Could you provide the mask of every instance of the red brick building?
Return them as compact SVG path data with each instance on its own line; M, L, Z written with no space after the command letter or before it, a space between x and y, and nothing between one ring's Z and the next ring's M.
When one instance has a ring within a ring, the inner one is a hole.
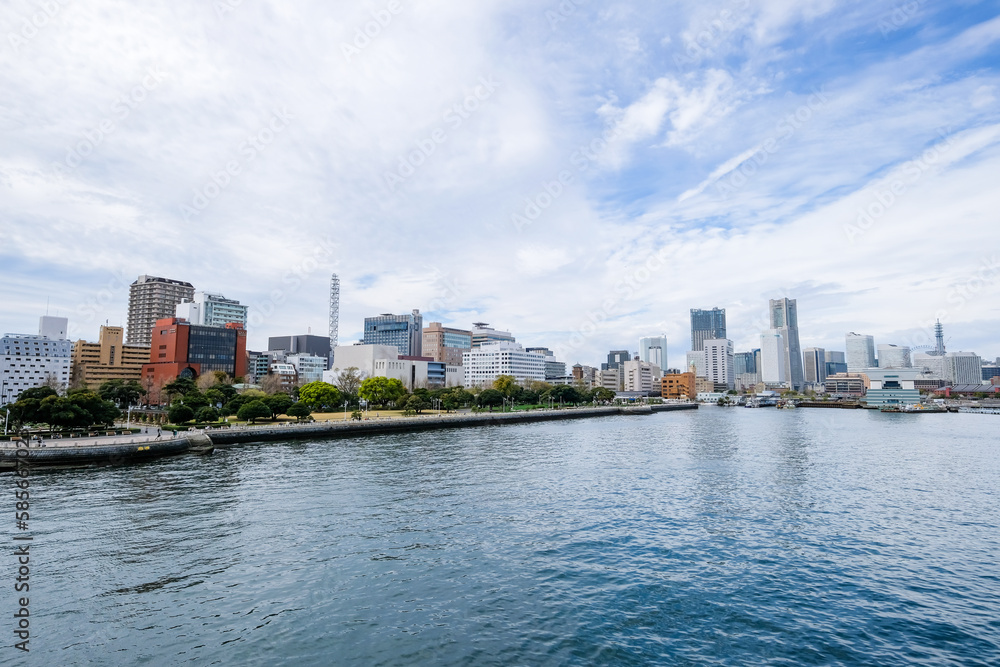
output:
M245 376L247 372L246 332L239 323L228 323L224 328L192 325L182 318L165 318L157 321L152 331L150 354L150 362L142 367L142 384L150 394L149 401L155 403L160 403L159 388L179 377L197 378L206 372L223 371L233 378Z

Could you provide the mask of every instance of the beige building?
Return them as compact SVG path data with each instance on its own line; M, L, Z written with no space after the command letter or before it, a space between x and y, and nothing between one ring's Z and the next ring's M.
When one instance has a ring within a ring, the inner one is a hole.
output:
M468 352L472 347L472 331L445 327L439 322L432 322L423 330L422 355L450 366L461 366L463 362L462 356L464 352Z
M691 372L678 374L670 374L664 375L661 381L661 394L663 398L670 399L677 399L686 398L693 400L697 397L697 392L695 387L696 381L696 376Z
M124 344L124 330L120 327L101 326L98 343L91 343L81 340L73 344L70 381L72 387L79 387L85 384L92 389L96 389L104 382L111 380L141 380L142 365L150 362L150 348Z

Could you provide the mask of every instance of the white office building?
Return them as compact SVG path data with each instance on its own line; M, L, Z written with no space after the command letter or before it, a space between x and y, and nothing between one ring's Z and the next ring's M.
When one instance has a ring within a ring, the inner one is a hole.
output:
M430 358L401 358L397 345L365 345L337 346L334 351L334 367L322 373L323 380L334 385L340 373L349 368L357 368L363 378L375 377L397 378L409 392L417 388L435 388L460 386L464 379L461 366L448 365ZM532 356L541 360L536 354Z
M27 389L49 385L61 393L66 391L69 386L72 355L72 344L67 338L68 321L64 318L42 316L39 325L39 335L5 334L0 340L0 404L13 403ZM42 335L42 331L50 335Z
M245 329L247 324L248 307L218 294L206 292L195 292L192 299L184 299L175 307L175 316L187 320L189 324L224 328L229 323L240 323Z
M623 363L621 370L623 390L627 392L651 392L659 388L662 372L659 366L640 360L632 360Z
M322 381L327 362L327 358L308 354L297 353L286 355L286 361L294 367L298 376L298 383L300 386L313 382Z
M712 382L719 388L724 386L731 390L735 384L733 341L726 339L709 339L704 341L704 361L706 378Z
M785 372L785 345L781 331L772 329L761 335L760 341L761 355L761 365L759 371L763 384L776 386L786 384L787 380Z
M867 369L876 367L876 362L874 340L872 336L868 335L862 335L851 332L846 335L846 354L848 369L848 373L862 373Z
M518 383L545 380L545 358L537 354L527 352L520 344L508 341L500 341L481 345L463 353L464 383L466 387L480 386L488 387L501 375L509 375L514 377Z
M893 345L894 344L880 344L877 346L878 354L878 367L884 369L893 369L912 368L911 355L911 351L909 347Z
M982 384L982 360L977 354L966 352L954 352L946 354L944 358L945 374L945 380L951 385L974 384Z

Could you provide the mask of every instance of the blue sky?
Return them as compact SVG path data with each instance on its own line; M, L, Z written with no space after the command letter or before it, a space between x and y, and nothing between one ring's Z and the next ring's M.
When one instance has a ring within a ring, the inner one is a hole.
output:
M426 318L461 327L480 320L511 331L525 344L549 346L568 362L598 363L609 349L637 349L639 336L667 334L671 365L678 365L689 343L689 308L725 307L737 349L751 349L765 321L768 298L798 299L802 345L842 349L845 331L873 334L877 343L925 345L935 317L944 320L950 349L1000 356L1000 187L1000 2L620 2L504 0L322 3L178 2L134 7L98 1L49 5L51 17L31 1L13 1L0 12L0 271L8 288L0 305L0 330L31 333L44 309L70 317L74 336L95 340L99 324L125 320L128 282L143 273L181 279L252 305L251 347L261 348L269 335L325 331L329 273L342 279L341 340L357 340L365 315L422 309Z

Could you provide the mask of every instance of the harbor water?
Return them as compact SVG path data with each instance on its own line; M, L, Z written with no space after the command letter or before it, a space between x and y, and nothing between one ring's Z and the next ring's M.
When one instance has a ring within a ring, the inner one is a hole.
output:
M9 627L3 664L478 665L998 665L1000 655L1000 416L966 414L890 415L860 410L753 410L709 406L696 411L329 440L250 445L124 467L36 472L31 475L31 653L16 651ZM3 616L13 628L14 587L5 585ZM13 505L14 476L0 478Z

